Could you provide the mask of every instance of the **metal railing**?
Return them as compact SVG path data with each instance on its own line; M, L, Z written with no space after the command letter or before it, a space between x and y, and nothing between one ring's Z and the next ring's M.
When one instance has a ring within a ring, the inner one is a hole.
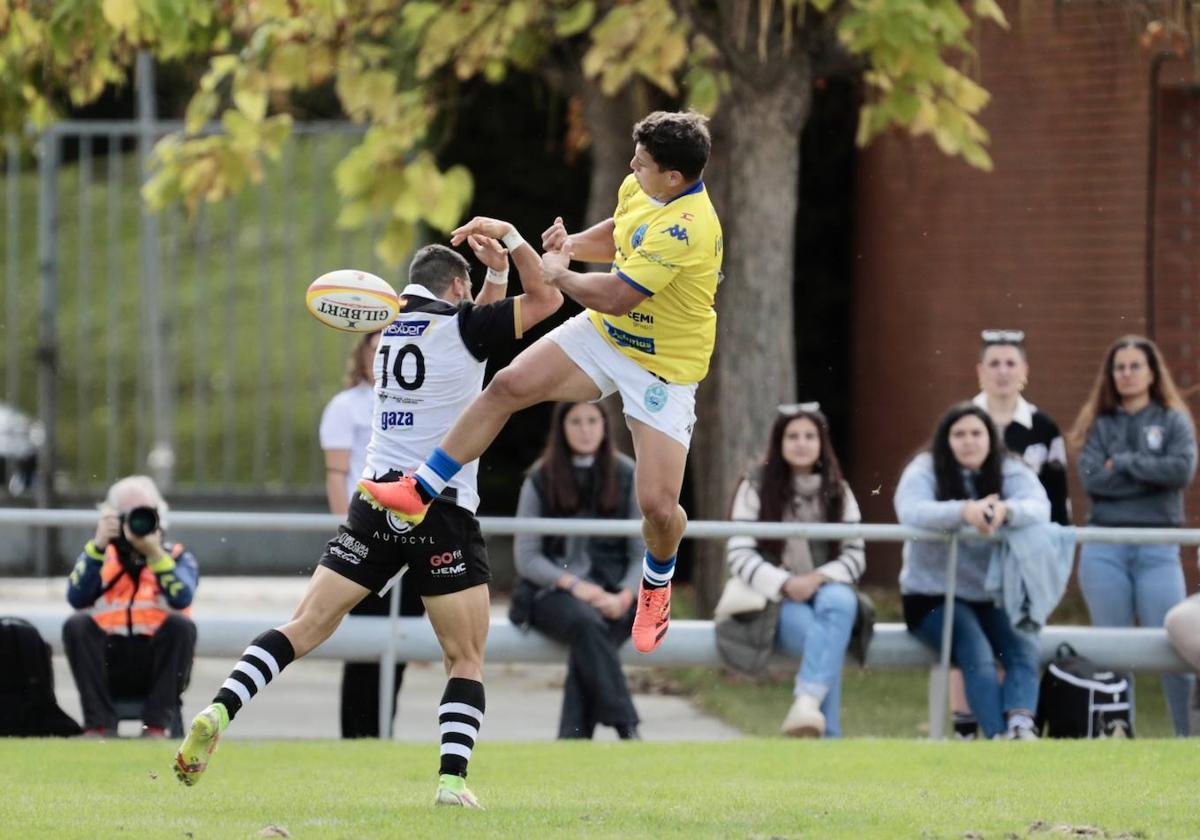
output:
M941 714L931 714L930 735L936 739L944 737L948 707L948 685L958 550L960 541L998 541L1000 537L967 530L949 532L924 530L900 525L868 524L855 525L710 521L690 522L685 537L695 539L724 539L735 536L832 540L856 538L878 542L929 541L949 544L942 643L938 659L938 675L933 684L930 706ZM172 529L239 531L257 530L330 531L343 520L331 514L207 512L172 511ZM637 520L611 520L479 517L480 526L485 535L550 534L569 536L639 537L642 528ZM1071 529L1077 543L1162 544L1200 545L1200 529L1079 527ZM399 618L400 585L391 590L390 625L380 660L381 668L380 737L390 737L391 720L384 721L390 698L398 643L404 639ZM0 525L24 525L38 527L91 527L96 520L95 510L0 509ZM1151 631L1105 629L1108 644L1118 645L1121 638L1132 639Z

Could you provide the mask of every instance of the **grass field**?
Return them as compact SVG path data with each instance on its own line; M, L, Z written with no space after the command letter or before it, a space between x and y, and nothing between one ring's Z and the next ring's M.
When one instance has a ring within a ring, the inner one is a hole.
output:
M253 838L269 825L283 827L293 838L541 837L842 837L1051 838L1092 826L1095 837L1200 837L1200 795L1195 784L1195 744L1167 741L937 744L911 741L806 742L777 739L700 744L628 743L560 743L529 745L482 743L473 760L472 786L488 811L481 813L432 808L434 754L430 747L366 742L233 742L223 745L208 774L196 788L182 788L168 770L173 744L137 742L0 741L0 835L17 838Z

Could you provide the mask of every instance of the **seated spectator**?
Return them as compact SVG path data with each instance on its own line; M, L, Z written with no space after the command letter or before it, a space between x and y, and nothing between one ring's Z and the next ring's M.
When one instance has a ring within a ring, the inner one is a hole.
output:
M597 723L613 727L620 739L638 739L638 717L618 657L618 649L630 636L645 547L640 538L584 537L520 534L515 537L514 559L519 580L510 616L514 624L530 626L570 647L558 738L592 738ZM549 438L542 456L532 466L520 490L516 517L640 518L635 489L633 460L614 450L605 411L596 403L561 403L555 406Z
M1047 413L1025 399L1022 393L1028 383L1029 367L1025 345L1025 334L1022 330L988 329L981 332L981 349L976 368L980 389L973 403L988 412L1008 452L1024 461L1038 476L1050 500L1052 521L1062 525L1071 525L1067 476L1066 445L1057 425ZM970 740L977 735L977 721L967 704L961 673L953 668L950 677L950 694L956 738Z
M142 709L143 737L165 737L190 676L197 628L188 616L199 576L196 558L181 545L163 542L169 510L152 479L146 476L129 476L113 484L100 508L100 517L94 538L86 544L68 579L67 600L78 611L66 621L63 631L64 648L82 700L85 735L115 736L118 720L113 697L145 697Z
M1049 521L1050 505L1045 491L1035 474L1017 458L1008 456L988 413L970 402L954 405L938 422L928 451L920 453L905 468L895 494L895 508L900 524L926 529L957 530L966 525L990 535L1003 526L1018 528ZM1037 706L1039 654L1035 635L1014 629L1009 613L995 603L986 583L994 546L982 541L961 541L958 546L957 583L953 616L951 662L963 672L967 698L987 738L1037 739L1033 719ZM949 544L925 541L909 541L904 543L900 586L906 625L911 633L934 650L941 650ZM1003 680L997 675L997 663L1004 667Z
M380 339L380 332L364 334L355 345L347 361L344 388L331 399L323 411L319 427L319 440L326 466L325 490L330 513L346 516L359 479L363 477L367 446L370 440L375 406L374 381L374 360ZM379 737L379 701L380 667L377 662L344 662L342 671L340 724L343 738ZM403 578L395 584L400 587L400 616L418 617L425 614L424 604L415 586L406 586ZM390 593L382 597L371 591L350 611L351 615L385 616L390 614ZM397 700L407 663L397 662L394 669L390 717L394 717Z
M840 699L843 663L859 611L854 586L865 571L864 543L860 538L831 542L801 539L775 540L735 537L727 543L729 573L771 601L782 601L773 646L803 660L795 679L794 701L781 726L784 735L840 737ZM732 504L731 518L738 521L860 523L862 518L854 494L844 480L830 437L828 423L816 403L782 406L771 428L763 461L739 482Z
M1193 421L1156 346L1147 338L1126 335L1110 345L1089 395L1071 430L1071 444L1081 448L1077 471L1091 501L1088 523L1095 526L1177 528L1184 524L1184 492L1196 471L1197 453ZM1078 579L1093 625L1111 627L1162 627L1168 611L1187 597L1178 544L1088 544L1081 548ZM1163 674L1161 680L1176 735L1189 734L1188 701L1194 677L1186 674Z

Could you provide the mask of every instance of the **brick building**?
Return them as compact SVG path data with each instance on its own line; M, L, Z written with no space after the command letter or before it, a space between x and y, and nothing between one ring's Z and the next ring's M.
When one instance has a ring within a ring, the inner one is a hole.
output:
M1027 398L1049 412L1064 430L1070 426L1111 340L1126 332L1148 333L1160 343L1182 388L1200 384L1200 282L1192 207L1200 207L1200 94L1188 63L1149 52L1138 43L1139 25L1123 4L1083 0L1004 4L1013 29L985 26L979 45L980 81L993 97L981 120L990 133L995 172L987 175L940 153L929 139L886 136L862 152L858 169L852 364L851 477L869 521L895 521L890 499L903 464L924 442L943 408L978 391L974 368L981 328L1021 328L1027 332L1031 372ZM1072 474L1075 521L1083 524L1088 505ZM1200 525L1200 495L1193 490L1188 505L1189 524ZM1185 566L1194 578L1193 552L1185 549Z

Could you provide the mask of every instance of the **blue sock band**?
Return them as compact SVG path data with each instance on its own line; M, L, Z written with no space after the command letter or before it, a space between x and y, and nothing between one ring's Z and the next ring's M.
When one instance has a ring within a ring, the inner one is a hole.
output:
M425 464L447 483L461 470L462 466L439 447L434 449Z
M653 572L657 574L664 575L670 573L673 569L675 565L677 555L673 555L664 561L660 561L653 557L647 549L644 556L645 562L648 568Z

